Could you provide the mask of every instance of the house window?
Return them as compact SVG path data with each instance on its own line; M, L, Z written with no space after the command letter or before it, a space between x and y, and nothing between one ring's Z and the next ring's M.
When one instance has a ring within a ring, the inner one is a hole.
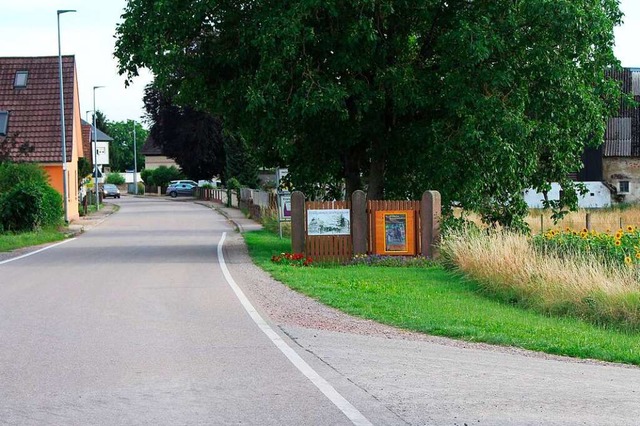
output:
M629 181L619 181L619 193L628 193L629 191Z
M27 85L28 71L17 71L15 77L14 84L14 88L25 88Z
M2 136L6 136L7 134L8 121L9 115L8 111L0 111L0 135Z
M638 71L633 71L632 74L632 93L635 97L640 95L640 72Z

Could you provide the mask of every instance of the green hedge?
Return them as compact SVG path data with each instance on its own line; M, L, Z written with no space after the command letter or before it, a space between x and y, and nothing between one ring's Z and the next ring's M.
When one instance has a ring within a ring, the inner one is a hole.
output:
M4 231L17 232L26 232L61 224L63 213L62 198L58 192L48 185L44 185L33 182L25 181L18 184L0 196L0 220Z

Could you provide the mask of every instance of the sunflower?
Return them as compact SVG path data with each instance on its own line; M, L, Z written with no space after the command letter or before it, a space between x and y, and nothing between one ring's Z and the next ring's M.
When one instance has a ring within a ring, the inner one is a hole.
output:
M634 226L628 225L626 228L626 229L628 233L632 233L635 229Z
M626 265L631 265L632 261L631 257L629 256L625 256L624 261Z
M640 252L637 252L635 255L636 259L639 259L640 261Z
M614 244L618 247L621 246L622 242L618 239L616 239Z

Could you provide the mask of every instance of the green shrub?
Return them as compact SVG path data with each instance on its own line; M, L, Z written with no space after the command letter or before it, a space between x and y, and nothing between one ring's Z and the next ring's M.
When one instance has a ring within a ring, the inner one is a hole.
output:
M20 232L34 231L43 227L52 227L60 224L63 216L62 198L60 194L50 186L24 180L16 185L0 197L0 221L3 225L3 231Z
M0 166L0 193L5 193L10 190L18 184L22 182L32 182L44 185L48 184L48 177L45 171L41 167L36 164L28 163L2 163Z
M226 183L226 187L227 189L236 190L241 188L242 186L240 182L234 177L232 177L228 179Z
M152 186L156 186L155 182L153 178L153 170L149 169L143 169L141 173L141 178L145 185Z
M63 202L63 198L59 192L49 185L42 186L43 192L43 197L41 217L41 227L52 227L60 225L62 222L64 214Z
M119 173L109 173L106 178L105 183L117 185L123 185L125 182L125 178Z
M43 187L32 182L20 182L1 196L0 201L0 220L3 224L5 231L19 232L36 230L41 226L42 219L44 192Z
M176 180L184 178L182 172L174 166L169 167L161 166L153 170L153 181L155 186L159 186L166 187L171 180Z

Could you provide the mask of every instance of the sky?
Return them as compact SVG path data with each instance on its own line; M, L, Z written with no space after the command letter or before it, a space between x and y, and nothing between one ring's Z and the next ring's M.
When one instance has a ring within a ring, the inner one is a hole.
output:
M77 9L76 13L60 14L61 49L63 55L75 54L78 73L81 112L84 119L93 108L93 86L106 86L95 91L96 109L102 111L110 121L141 120L144 115L142 99L145 85L153 79L149 72L142 72L127 89L124 84L124 78L117 73L117 63L113 56L116 24L121 21L121 14L128 1L124 0L2 0L3 5L0 16L0 56L58 56L57 25L57 9ZM640 67L640 0L621 0L621 9L625 13L624 24L615 30L616 42L615 52L624 67Z

